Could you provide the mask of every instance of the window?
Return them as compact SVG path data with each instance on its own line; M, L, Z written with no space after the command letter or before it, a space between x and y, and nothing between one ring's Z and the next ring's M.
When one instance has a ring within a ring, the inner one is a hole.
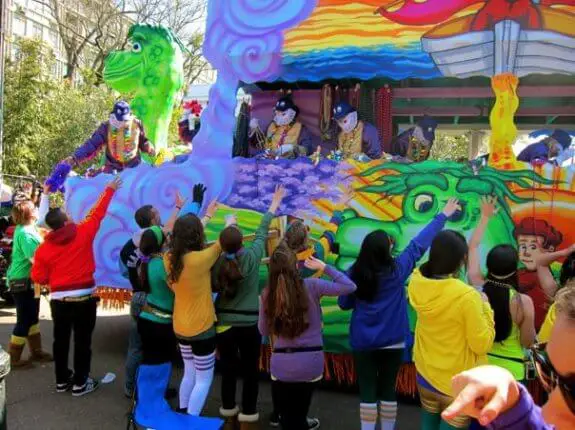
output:
M43 35L43 28L41 24L37 23L33 23L32 26L32 37L42 39Z
M18 36L25 36L26 34L26 18L22 16L18 15L14 15L13 24L13 33Z
M49 44L56 50L58 50L59 44L59 37L58 33L54 30L49 30Z

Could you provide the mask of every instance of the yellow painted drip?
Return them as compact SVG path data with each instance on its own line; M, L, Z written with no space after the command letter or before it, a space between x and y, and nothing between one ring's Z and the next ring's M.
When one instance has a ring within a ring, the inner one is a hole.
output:
M514 117L519 105L519 99L517 95L518 77L512 74L507 73L494 76L491 80L492 88L495 94L496 101L490 115L491 132L489 165L496 168L501 169L510 170L518 168L519 164L516 159L512 147L517 136L517 128L514 122Z

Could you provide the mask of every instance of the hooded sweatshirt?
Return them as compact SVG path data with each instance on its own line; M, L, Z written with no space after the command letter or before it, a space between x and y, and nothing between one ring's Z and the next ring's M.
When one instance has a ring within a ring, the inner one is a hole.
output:
M495 335L493 312L488 302L484 301L478 292L458 279L451 278L443 279L430 279L423 276L420 271L416 269L407 288L410 302L417 314L418 319L415 332L414 361L418 372L433 388L447 395L451 396L451 380L454 375L482 364L486 364L486 354L491 350Z
M36 251L31 276L34 283L42 285L49 285L52 295L52 299L62 299L62 298L92 294L96 288L94 279L95 265L93 247L93 242L106 213L115 192L112 188L107 187L103 194L84 220L78 224L70 223L59 229L50 232Z

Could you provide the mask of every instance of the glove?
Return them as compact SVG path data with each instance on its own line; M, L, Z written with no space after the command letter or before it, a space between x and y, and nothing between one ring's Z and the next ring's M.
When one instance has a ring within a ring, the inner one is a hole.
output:
M200 183L201 184L196 184L193 189L193 202L198 203L201 207L203 203L205 193L207 188L202 184Z

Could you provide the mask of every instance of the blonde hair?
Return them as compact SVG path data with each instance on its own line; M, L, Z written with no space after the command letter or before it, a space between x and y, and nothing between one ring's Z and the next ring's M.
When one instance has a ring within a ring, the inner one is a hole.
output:
M567 283L564 287L560 289L555 298L557 313L562 315L566 317L571 320L575 321L575 278Z

